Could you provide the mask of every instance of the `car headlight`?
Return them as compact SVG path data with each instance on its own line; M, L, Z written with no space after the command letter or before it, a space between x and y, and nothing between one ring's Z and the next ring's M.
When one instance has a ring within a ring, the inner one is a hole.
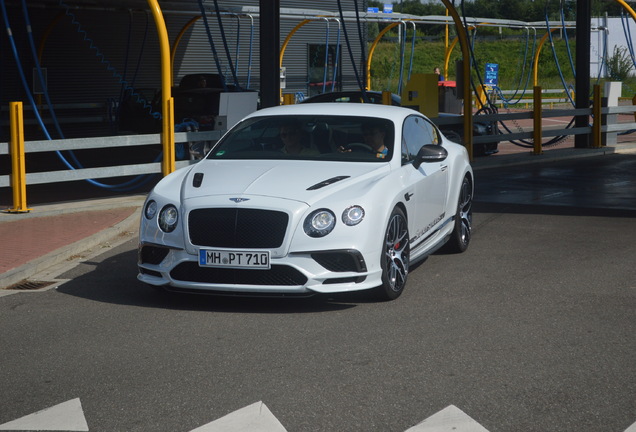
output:
M358 205L354 205L345 209L342 215L342 222L349 226L353 226L359 224L363 219L365 215L364 209Z
M157 205L156 201L152 200L150 200L146 205L144 210L144 214L147 219L153 219L157 212Z
M176 228L178 220L178 212L177 208L173 205L165 205L162 209L159 215L159 225L162 231L167 233L172 232Z
M335 226L336 219L334 213L326 209L320 209L313 212L306 217L303 225L305 233L311 237L321 237L325 236L331 232Z

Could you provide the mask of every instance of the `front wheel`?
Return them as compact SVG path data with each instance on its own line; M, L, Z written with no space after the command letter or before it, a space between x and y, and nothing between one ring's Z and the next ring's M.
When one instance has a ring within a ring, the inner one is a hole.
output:
M444 252L453 253L459 253L463 252L467 249L471 239L472 229L472 204L473 192L471 180L466 176L463 180L460 190L457 209L454 224L454 228L450 237L443 249Z
M382 277L382 285L377 288L377 293L382 300L393 300L398 298L401 294L406 284L409 267L409 258L410 252L407 220L403 212L400 208L396 207L393 211L389 219L384 238L383 251L381 259Z

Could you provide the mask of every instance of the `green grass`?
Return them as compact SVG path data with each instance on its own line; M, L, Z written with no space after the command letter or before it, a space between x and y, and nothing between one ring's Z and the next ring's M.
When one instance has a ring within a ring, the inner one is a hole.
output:
M474 53L478 66L479 74L483 80L486 63L497 63L499 67L499 87L503 90L532 89L534 85L532 39L528 44L528 53L524 56L526 45L526 39L479 40L478 37L474 44ZM564 84L560 78L562 73L566 86L574 87L575 82L566 41L555 37L554 43L561 75L548 40L542 47L538 62L537 84L544 89L564 89ZM380 42L374 51L371 66L371 89L397 92L399 76L400 53L398 43ZM417 41L413 60L412 73L432 73L434 67L444 68L445 52L445 44L441 42ZM458 42L451 55L446 80L455 80L455 60L461 59L461 49ZM636 91L636 78L630 77L623 83L623 97L632 97ZM404 81L406 79L410 65L411 44L407 43L404 62ZM572 62L575 66L576 40L569 40ZM596 84L596 79L593 79L591 85ZM478 76L473 69L473 77Z

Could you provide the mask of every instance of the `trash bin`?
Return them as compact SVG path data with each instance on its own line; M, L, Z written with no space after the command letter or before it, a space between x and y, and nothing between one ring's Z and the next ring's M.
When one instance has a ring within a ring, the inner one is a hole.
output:
M461 95L458 95L455 81L440 81L438 84L438 102L439 112L461 114L463 110L463 105Z

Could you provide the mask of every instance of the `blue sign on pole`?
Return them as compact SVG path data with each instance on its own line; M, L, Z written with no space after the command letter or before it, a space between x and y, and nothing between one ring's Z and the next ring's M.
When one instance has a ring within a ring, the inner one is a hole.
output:
M392 13L393 11L393 4L391 3L385 3L383 9L383 13Z
M493 87L498 86L499 65L495 63L486 63L485 72L485 85Z

